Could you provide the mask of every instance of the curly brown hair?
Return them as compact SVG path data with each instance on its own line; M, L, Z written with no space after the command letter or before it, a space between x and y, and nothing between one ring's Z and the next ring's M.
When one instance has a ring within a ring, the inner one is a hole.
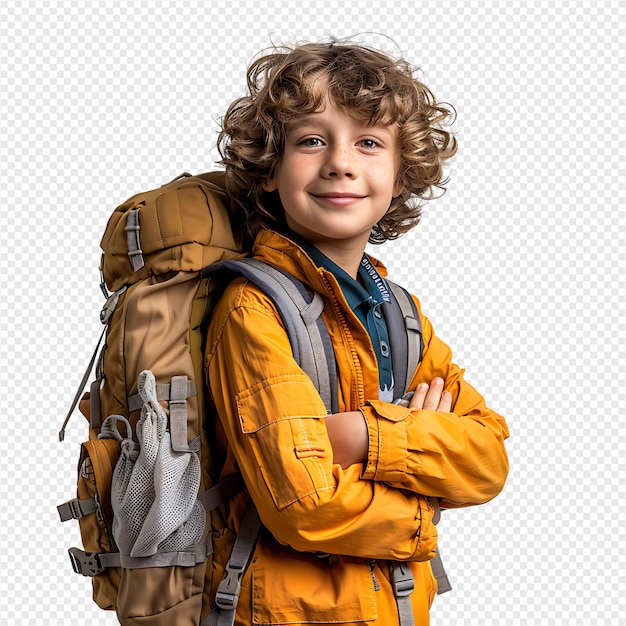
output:
M328 43L308 43L295 46L277 48L253 62L247 72L248 95L233 101L224 116L217 144L226 172L226 187L231 199L237 230L243 241L249 244L260 229L284 225L284 214L277 192L267 193L262 184L271 177L283 153L287 126L295 117L320 110L326 98L358 120L370 125L397 124L400 159L397 186L403 192L393 199L387 213L373 228L369 239L370 243L381 243L405 233L420 221L423 201L445 192L444 163L457 152L457 141L448 126L454 121L454 110L450 105L437 102L431 91L416 78L417 70L402 58L395 60L381 52L362 45L334 40Z

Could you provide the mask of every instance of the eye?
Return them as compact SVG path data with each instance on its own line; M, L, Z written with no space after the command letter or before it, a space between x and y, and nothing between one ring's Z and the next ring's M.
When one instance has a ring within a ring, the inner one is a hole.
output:
M378 141L378 140L371 138L367 138L360 141L361 146L368 149L375 149L380 147L381 145Z
M323 145L323 141L319 138L315 137L307 137L299 142L299 145L306 147L318 147Z

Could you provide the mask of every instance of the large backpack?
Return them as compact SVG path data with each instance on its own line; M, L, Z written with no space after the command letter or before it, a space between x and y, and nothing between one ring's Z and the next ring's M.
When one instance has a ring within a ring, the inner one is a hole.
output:
M157 189L134 196L114 210L102 240L101 286L107 299L100 316L105 328L59 435L62 441L67 423L77 404L89 422L89 438L80 448L77 497L57 507L62 521L79 519L83 547L68 550L74 571L93 578L93 599L101 608L115 610L121 625L150 626L233 623L241 561L247 563L260 523L252 508L236 540L226 526L225 502L244 486L240 476L218 484L221 462L214 441L214 418L207 404L204 382L204 332L215 300L228 276L237 271L260 286L274 301L287 328L295 357L319 390L329 412L336 412L336 384L332 347L320 315L324 301L315 293L312 298L300 283L284 272L243 256L232 234L222 172L214 172L197 176L184 175ZM421 326L411 298L391 284L394 304L388 310L395 380L407 383L421 356ZM80 397L95 363L97 371L89 392Z

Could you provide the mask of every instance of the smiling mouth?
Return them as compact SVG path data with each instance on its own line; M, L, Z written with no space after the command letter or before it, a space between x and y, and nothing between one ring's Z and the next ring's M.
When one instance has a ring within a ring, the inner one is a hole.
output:
M358 195L353 193L348 193L334 192L336 193L311 194L314 199L324 203L340 206L348 205L362 200L365 196Z
M360 198L365 197L361 195L348 192L328 192L330 193L312 194L316 197L320 197L324 198L328 197L333 198Z

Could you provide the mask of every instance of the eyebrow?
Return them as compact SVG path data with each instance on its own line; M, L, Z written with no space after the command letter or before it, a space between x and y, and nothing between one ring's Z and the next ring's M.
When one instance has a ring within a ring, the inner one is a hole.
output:
M287 123L285 127L286 132L291 132L296 131L309 124L315 124L316 111L312 113L304 114L296 116L295 118ZM364 121L354 118L359 123L363 124L365 128L380 129L392 134L393 134L392 128L393 124L387 124L379 123L369 126Z
M291 131L296 130L313 122L315 113L311 114L298 115L287 123L285 127L288 132Z

